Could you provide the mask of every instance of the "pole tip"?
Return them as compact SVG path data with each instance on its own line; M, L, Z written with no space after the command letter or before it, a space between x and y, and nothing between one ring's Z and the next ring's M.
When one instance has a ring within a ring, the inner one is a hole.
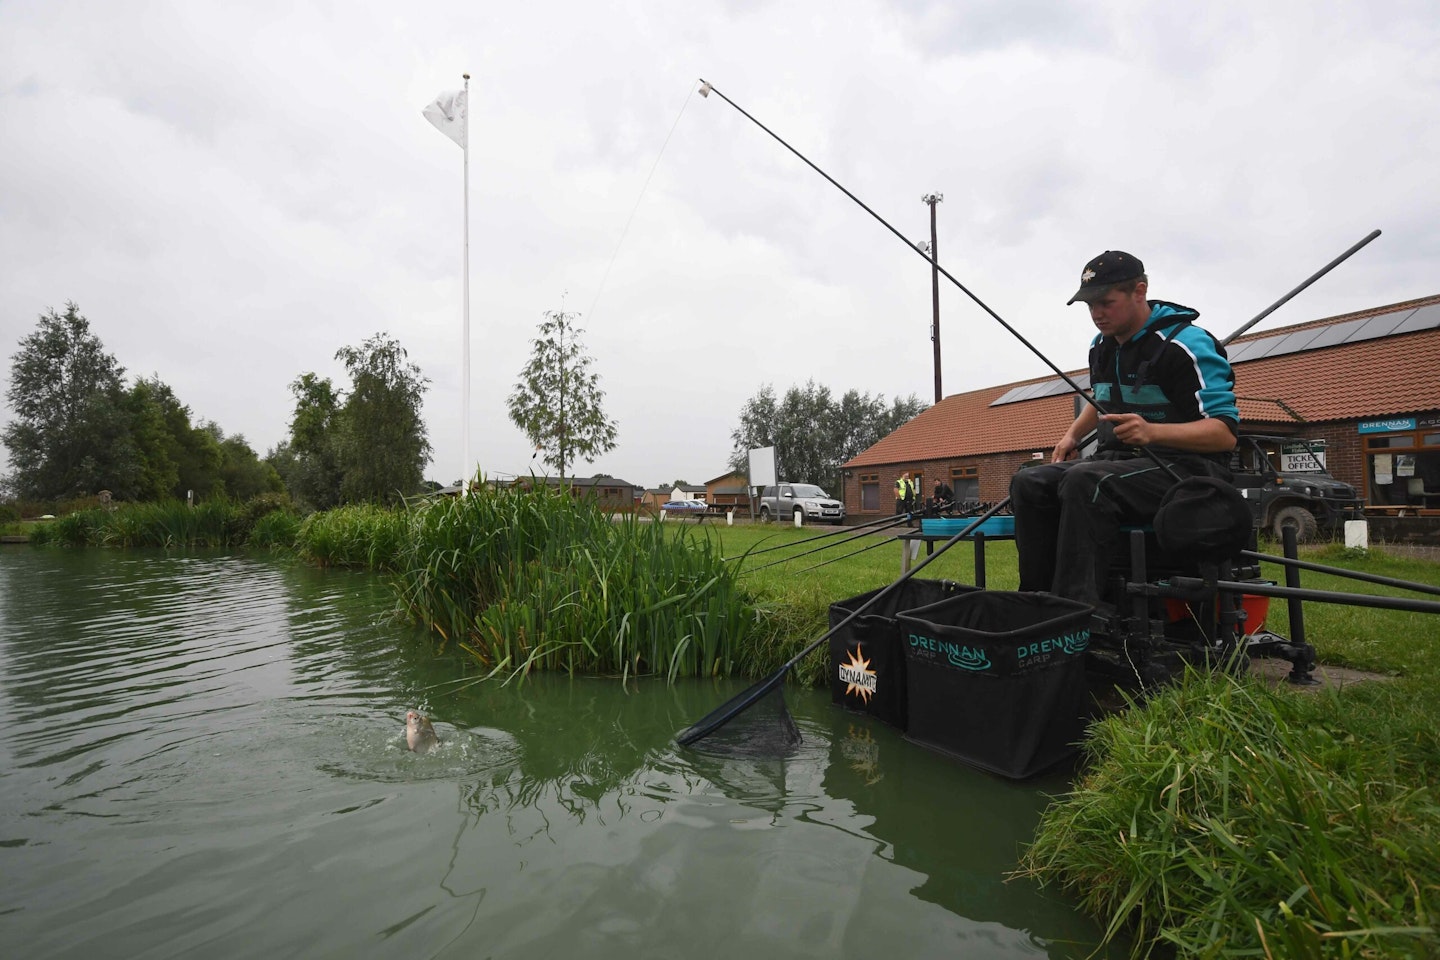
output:
M701 96L707 98L712 89L710 84L702 79L700 82L699 92Z
M470 74L468 72L463 74L462 75L463 79L467 80L467 82L470 78Z

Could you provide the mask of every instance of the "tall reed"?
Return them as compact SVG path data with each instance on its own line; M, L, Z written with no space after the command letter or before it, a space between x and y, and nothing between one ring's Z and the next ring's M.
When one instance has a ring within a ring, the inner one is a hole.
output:
M731 674L737 668L737 653L755 626L754 611L737 585L735 575L707 540L678 535L629 513L613 518L593 503L542 490L497 492L487 490L416 509L413 529L395 569L402 606L413 619L459 645L491 670L509 675L539 669L622 675L661 674L669 677Z
M412 512L404 507L386 507L368 504L355 504L309 515L301 522L294 538L297 551L303 557L321 566L342 566L392 570L411 534Z
M243 506L228 500L218 499L191 506L182 501L174 500L146 503L126 503L75 511L36 529L32 536L33 544L54 543L71 546L148 547L178 548L234 546L243 541L241 533L245 528Z

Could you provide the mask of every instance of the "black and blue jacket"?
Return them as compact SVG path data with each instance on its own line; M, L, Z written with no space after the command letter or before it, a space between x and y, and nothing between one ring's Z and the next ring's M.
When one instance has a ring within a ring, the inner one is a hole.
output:
M1207 331L1192 324L1199 314L1191 308L1161 301L1150 301L1151 315L1143 329L1123 345L1109 337L1097 336L1092 342L1089 359L1093 396L1106 413L1137 413L1153 423L1180 423L1215 417L1224 421L1234 434L1238 430L1239 415L1234 392L1234 375L1223 346ZM1100 422L1099 449L1102 453L1131 449L1117 440L1108 422ZM1151 447L1159 455L1198 456L1158 445ZM1208 457L1222 462L1228 460L1228 453Z

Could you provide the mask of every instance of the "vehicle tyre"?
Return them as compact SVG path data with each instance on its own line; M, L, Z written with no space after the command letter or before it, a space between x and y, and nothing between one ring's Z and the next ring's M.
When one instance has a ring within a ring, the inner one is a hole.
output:
M767 524L771 519L770 512L768 506L762 506L760 509L760 521Z
M1271 525L1271 532L1277 542L1283 541L1283 531L1286 526L1296 527L1296 543L1304 543L1313 540L1317 534L1318 524L1314 515L1307 509L1301 506L1289 505L1275 512Z

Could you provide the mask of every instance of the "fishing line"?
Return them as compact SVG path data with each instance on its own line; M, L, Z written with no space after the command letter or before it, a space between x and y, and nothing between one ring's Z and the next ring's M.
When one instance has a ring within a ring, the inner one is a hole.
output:
M695 91L690 89L669 131L666 136L645 180L639 195L627 219L601 280L596 294L586 318L587 322L593 321L595 308L605 288L609 276L634 217L647 191L656 169Z
M909 519L910 514L904 513L877 519L848 527L844 527L821 534L760 549L753 549L741 554L722 558L722 562L729 562L797 546L816 541L878 526L891 524L900 520Z
M853 540L868 536L877 531L862 530L842 540L827 544L752 568L741 571L745 573L753 573L776 565L783 564L820 551L840 546ZM895 526L908 521L908 517L902 516L887 520L888 526Z
M877 541L846 554L823 561L793 572L797 574L803 573L817 569L826 565L855 557L863 553L895 542L899 538L889 537Z
M909 249L930 264L1030 351L1076 392L1082 396L1101 413L1106 412L1102 406L1085 392L1072 378L1057 366L1015 329L930 255L925 253L887 221L822 169L707 81L702 78L699 92L704 98L713 92L827 180L903 242Z

